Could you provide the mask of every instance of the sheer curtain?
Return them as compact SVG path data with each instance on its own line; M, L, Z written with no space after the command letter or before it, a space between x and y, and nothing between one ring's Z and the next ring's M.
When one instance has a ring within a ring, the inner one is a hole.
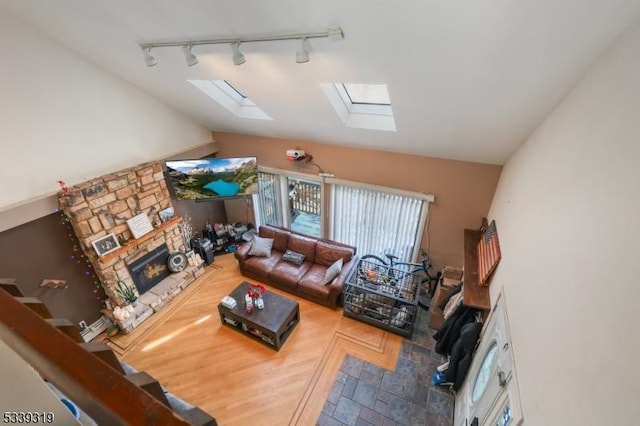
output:
M330 223L330 238L357 247L359 255L374 254L382 256L387 252L398 256L400 261L412 261L416 259L430 201L433 201L433 195L415 193L352 183L341 182L331 184Z

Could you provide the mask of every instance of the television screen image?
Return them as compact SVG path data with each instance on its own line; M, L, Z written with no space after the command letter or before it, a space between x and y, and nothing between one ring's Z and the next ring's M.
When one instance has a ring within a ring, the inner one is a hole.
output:
M199 200L241 196L250 195L258 192L258 173L256 157L243 157L239 158L209 158L189 160L174 160L165 162L168 176L178 199L185 200Z

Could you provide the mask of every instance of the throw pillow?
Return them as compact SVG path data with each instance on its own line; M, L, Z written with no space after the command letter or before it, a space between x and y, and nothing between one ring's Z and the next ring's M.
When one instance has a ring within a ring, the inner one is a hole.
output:
M247 255L267 257L271 256L271 251L273 244L274 240L270 238L264 238L255 236L250 249Z
M297 265L301 265L306 257L302 254L291 250L286 250L283 256L282 257L283 260L293 263Z
M341 272L343 265L343 258L340 258L335 262L328 268L327 269L325 274L324 285L330 284L337 275Z

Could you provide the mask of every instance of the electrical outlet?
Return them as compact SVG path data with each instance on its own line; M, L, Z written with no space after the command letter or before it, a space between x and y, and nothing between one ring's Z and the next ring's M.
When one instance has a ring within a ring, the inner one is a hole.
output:
M87 326L86 321L82 320L84 321L80 321L79 324L80 329L83 330L88 327Z

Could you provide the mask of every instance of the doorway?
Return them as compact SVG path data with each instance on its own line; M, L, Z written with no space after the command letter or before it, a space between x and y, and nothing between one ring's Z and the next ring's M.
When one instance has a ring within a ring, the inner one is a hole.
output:
M487 323L474 357L466 380L457 396L455 405L454 426L488 425L495 426L518 426L523 422L523 418L514 364L505 303L502 290Z

